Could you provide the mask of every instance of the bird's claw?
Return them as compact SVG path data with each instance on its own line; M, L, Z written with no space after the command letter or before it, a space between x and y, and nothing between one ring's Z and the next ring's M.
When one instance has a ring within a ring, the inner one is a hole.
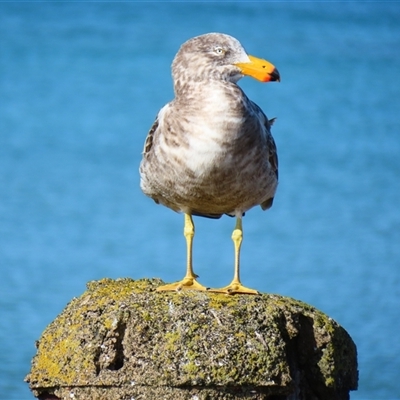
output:
M231 284L225 287L222 288L212 289L207 290L212 293L219 293L229 295L241 294L254 295L259 295L260 293L256 290L243 286L241 283L233 282Z
M181 291L188 290L205 291L209 289L202 285L194 278L198 276L197 275L194 277L186 277L184 278L180 281L174 283L161 286L156 289L156 291Z

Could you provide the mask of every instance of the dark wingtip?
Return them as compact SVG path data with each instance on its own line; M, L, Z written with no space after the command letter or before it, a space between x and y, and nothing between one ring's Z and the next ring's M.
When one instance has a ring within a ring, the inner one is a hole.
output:
M274 198L272 198L274 197L270 198L262 203L261 202L261 207L263 211L264 211L272 207Z
M221 218L222 214L213 214L203 213L195 211L192 210L191 214L195 216L198 216L213 219L217 219Z

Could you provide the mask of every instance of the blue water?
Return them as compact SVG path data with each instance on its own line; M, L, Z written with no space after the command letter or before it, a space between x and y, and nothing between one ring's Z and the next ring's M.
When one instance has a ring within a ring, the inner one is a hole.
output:
M173 97L169 65L181 43L193 36L215 30L238 37L250 54L269 59L281 71L282 83L263 84L245 77L240 84L270 117L279 117L273 128L280 156L280 184L273 208L266 213L256 208L245 215L242 272L243 282L262 291L286 295L311 303L339 322L351 335L358 346L360 379L358 392L352 392L351 399L400 399L400 58L400 4L387 2L275 3L87 3L1 3L0 10L0 395L1 399L32 399L27 384L23 382L35 350L34 343L46 326L60 313L70 299L83 293L87 281L108 277L160 277L169 282L182 277L185 261L182 216L153 203L139 189L138 167L145 137L159 108ZM218 221L197 218L194 254L195 267L205 285L220 286L227 284L233 272L233 248L230 237L234 221L226 216Z

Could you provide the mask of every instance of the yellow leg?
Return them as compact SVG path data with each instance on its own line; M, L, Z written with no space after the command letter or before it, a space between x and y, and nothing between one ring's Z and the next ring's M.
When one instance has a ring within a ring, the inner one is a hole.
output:
M198 276L194 273L192 263L192 247L193 239L195 231L193 222L191 214L185 214L184 237L185 235L187 246L187 261L186 274L184 278L180 281L176 282L172 284L168 284L157 288L157 291L168 291L191 290L195 290L204 291L208 289L197 282L196 279Z
M223 288L219 289L211 289L208 291L212 292L230 294L251 294L255 295L260 293L253 289L248 288L242 285L240 279L240 253L241 245L243 238L242 219L237 217L235 229L232 234L232 239L234 243L235 255L235 259L234 276L232 282L227 286Z

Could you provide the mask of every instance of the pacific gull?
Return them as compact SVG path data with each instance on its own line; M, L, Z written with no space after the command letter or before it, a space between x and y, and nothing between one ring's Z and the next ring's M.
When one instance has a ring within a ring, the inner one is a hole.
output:
M239 270L240 250L243 236L242 221L245 212L258 204L265 210L271 207L278 182L278 162L275 142L271 134L271 127L273 120L269 121L261 109L247 97L237 83L245 74L263 82L280 81L280 76L276 68L267 61L248 55L238 40L231 36L219 33L210 33L190 39L181 46L172 63L172 70L175 98L161 109L146 138L140 167L141 187L144 193L155 201L175 211L184 213L184 234L187 244L187 257L186 274L181 281L159 287L158 291L185 290L205 290L230 294L240 293L257 294L256 290L241 285ZM224 214L236 217L236 223L232 236L234 244L234 278L229 285L221 289L208 289L198 282L192 266L192 244L195 231L192 215L214 218L219 218Z

